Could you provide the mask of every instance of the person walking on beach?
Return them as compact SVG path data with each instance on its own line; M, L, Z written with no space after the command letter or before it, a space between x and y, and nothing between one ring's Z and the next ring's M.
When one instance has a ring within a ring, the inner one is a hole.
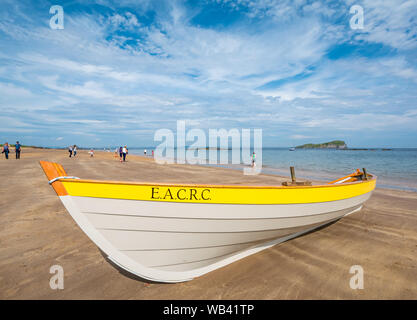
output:
M20 143L19 142L18 140L15 145L15 147L16 159L20 159L21 147Z
M128 153L128 151L127 146L124 146L122 150L123 154L123 162L127 161L126 160L126 156Z
M75 157L77 153L77 147L75 144L73 147L73 156Z
M10 150L9 145L6 141L5 144L4 143L2 153L5 153L5 158L8 159L8 157Z
M144 154L146 157L147 152L146 148L145 150L144 148Z
M69 146L68 150L69 154L70 159L72 156L73 151L72 146Z
M94 150L92 149L90 149L89 153L91 158L92 157L94 156Z
M255 167L256 165L255 160L256 162L256 155L254 151L252 154L252 167Z
M123 152L123 148L124 147L120 146L119 151L119 158L120 162L122 162Z

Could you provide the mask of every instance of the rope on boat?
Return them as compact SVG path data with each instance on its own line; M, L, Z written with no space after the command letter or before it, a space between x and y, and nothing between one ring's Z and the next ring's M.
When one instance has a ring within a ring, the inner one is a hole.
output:
M80 179L79 177L71 176L61 176L57 177L49 181L49 184L51 184L56 181L60 179Z
M334 184L338 184L343 183L347 181L353 177L350 176L344 179L333 183Z

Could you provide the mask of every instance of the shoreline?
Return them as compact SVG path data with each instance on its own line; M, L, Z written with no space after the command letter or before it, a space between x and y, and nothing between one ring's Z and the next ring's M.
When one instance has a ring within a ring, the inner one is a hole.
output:
M341 177L350 173L348 172L332 175L328 174L328 176L322 179L319 179L313 175L309 175L315 171L296 168L296 177L302 181L311 181L317 184L323 184ZM175 163L168 165L189 166L196 166L203 167L219 168L241 172L246 166L242 164L237 165L229 164L179 164ZM386 184L383 178L378 177L376 188L379 189L410 192L417 193L417 187L402 186ZM260 174L264 176L274 176L286 180L290 179L289 173L285 176L284 169L275 167L270 165L262 165L263 169ZM47 150L64 151L64 155L67 151L66 148L31 147L23 147L22 150ZM132 152L133 153L129 153L128 158L133 156L139 159L154 160L150 154L145 156L141 154ZM107 149L106 151L102 150L94 150L94 154L114 154L114 151ZM85 148L87 149L78 149L78 153L83 152L87 152L91 149ZM13 160L12 153L8 156ZM404 149L403 147L398 149ZM413 147L408 149L414 149Z

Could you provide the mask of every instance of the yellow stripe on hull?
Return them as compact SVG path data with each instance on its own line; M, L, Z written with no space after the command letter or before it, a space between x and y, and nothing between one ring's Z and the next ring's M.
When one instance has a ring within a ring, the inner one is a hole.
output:
M196 203L239 204L286 204L309 203L325 202L346 199L365 194L371 191L375 188L376 178L368 181L363 181L346 184L297 187L270 187L208 186L154 185L145 185L124 183L104 183L81 180L63 180L61 181L69 195L74 196L119 199L153 201Z

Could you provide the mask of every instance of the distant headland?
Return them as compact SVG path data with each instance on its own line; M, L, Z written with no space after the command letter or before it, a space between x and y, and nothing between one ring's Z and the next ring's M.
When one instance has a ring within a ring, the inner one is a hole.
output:
M318 144L313 144L311 143L298 146L295 147L298 149L347 149L347 146L345 142L340 140L336 140L332 141Z
M367 151L365 150L371 151L375 151L379 150L386 151L391 151L394 149L390 148L348 148L347 144L344 141L340 140L336 140L332 141L318 144L312 144L312 143L301 145L294 148L299 149L331 149L346 150Z

